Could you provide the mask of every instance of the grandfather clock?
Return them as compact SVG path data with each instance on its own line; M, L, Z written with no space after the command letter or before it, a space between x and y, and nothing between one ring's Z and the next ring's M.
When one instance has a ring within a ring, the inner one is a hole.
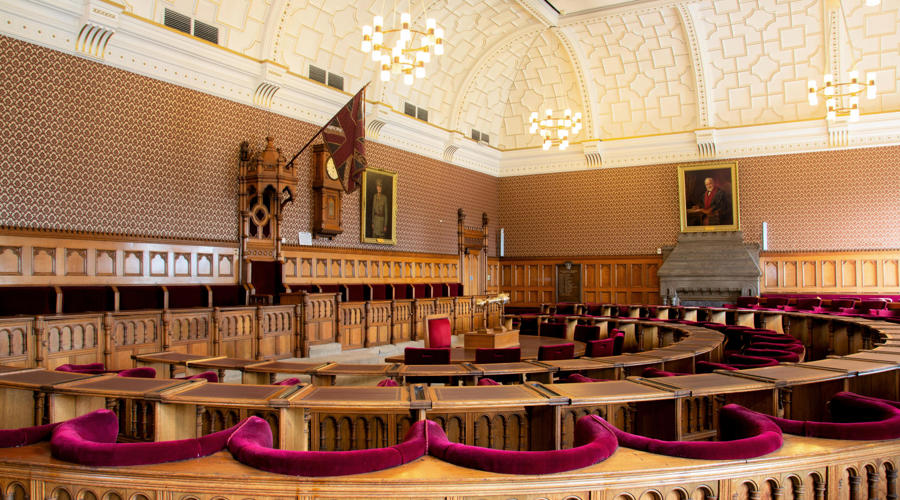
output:
M242 283L253 284L257 296L277 297L281 287L281 231L282 211L286 204L293 201L298 184L297 169L293 164L288 164L285 156L276 148L272 137L267 137L265 149L255 152L246 140L240 146L240 178L239 205L241 224Z
M313 148L313 191L314 203L313 230L316 235L331 238L343 231L341 224L341 210L343 187L336 168L324 144L315 144Z

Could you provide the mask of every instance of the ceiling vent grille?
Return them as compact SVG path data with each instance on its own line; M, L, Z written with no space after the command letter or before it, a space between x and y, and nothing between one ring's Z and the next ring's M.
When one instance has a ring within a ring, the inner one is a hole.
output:
M165 9L164 14L164 25L185 33L191 34L191 19L190 17L168 9Z
M404 102L404 113L410 116L426 122L428 121L428 110L416 106L408 102Z
M327 84L332 87L342 90L344 89L344 80L342 76L332 73L328 73L328 78Z
M327 77L327 73L325 70L312 65L309 65L309 78L313 80L321 83L326 85Z
M214 26L207 24L197 20L194 20L193 34L197 37L218 45L218 28Z

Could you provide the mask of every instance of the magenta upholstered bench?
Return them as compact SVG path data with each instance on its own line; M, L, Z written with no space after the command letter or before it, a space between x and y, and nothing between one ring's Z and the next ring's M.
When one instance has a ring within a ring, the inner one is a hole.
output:
M495 386L502 385L502 384L491 378L487 377L482 377L478 379L477 385L480 386Z
M648 378L671 377L678 376L689 375L689 373L685 373L673 372L663 370L652 367L649 367L642 371L641 377Z
M507 451L460 444L449 441L440 426L432 421L425 421L428 426L428 454L447 462L464 467L491 472L507 474L548 474L569 471L589 466L604 460L614 453L617 448L617 441L611 430L588 415L579 419L575 425L575 447L570 449L546 451Z
M122 466L155 464L196 458L212 454L223 449L228 438L240 425L199 438L171 441L132 443L116 443L118 432L118 417L111 410L98 410L61 423L53 432L51 440L51 453L54 458L89 466Z
M829 401L830 422L789 420L761 414L779 426L783 432L810 437L853 440L880 440L900 438L900 410L890 402L858 395L850 392L840 392Z
M700 360L695 362L695 372L699 374L702 373L712 373L716 370L720 370L735 371L739 369L729 364L727 364Z
M123 370L116 372L118 377L137 378L156 378L156 370L152 367L137 367Z
M377 471L401 465L423 456L426 451L426 421L418 421L412 425L401 443L390 447L348 451L298 451L273 449L273 437L268 422L258 417L250 417L245 420L228 440L227 447L236 460L253 467L270 472L289 475L313 477L348 475Z
M38 426L25 427L16 429L8 429L0 430L0 448L4 448L25 446L49 439L53 430L61 423L52 423Z
M103 363L90 363L86 364L63 364L55 368L56 371L92 374L101 374L107 372Z
M566 383L581 383L600 382L608 380L606 379L596 379L585 376L579 373L572 373L565 378L560 380L559 382Z
M778 360L766 357L737 354L730 354L727 359L727 364L739 369L760 368L758 367L774 366L779 364Z
M801 356L799 353L780 349L771 349L755 348L751 347L744 350L744 354L748 356L761 357L774 359L780 362L801 362Z
M399 385L395 380L391 379L383 379L376 384L377 387L398 387Z
M778 450L783 444L782 430L767 418L762 415L735 404L729 404L722 407L719 412L718 441L713 442L697 441L665 441L632 434L619 430L598 416L592 415L588 416L614 433L621 446L657 454L695 459L718 460L733 460L755 458Z
M296 385L302 383L300 379L295 377L291 377L278 382L276 382L272 385L282 385L286 386L291 385Z

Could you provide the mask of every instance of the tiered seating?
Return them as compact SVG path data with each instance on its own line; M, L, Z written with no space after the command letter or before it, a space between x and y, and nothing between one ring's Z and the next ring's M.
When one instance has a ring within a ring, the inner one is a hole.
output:
M790 420L767 415L759 414L777 424L783 432L811 437L834 439L875 440L895 439L900 437L900 404L863 396L848 392L837 393L827 404L833 421L825 422Z

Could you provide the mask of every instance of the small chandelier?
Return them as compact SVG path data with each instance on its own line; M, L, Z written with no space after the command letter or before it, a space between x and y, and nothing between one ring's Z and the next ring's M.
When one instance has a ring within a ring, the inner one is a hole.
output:
M582 116L581 112L576 112L573 117L571 109L565 109L562 118L553 118L553 109L546 109L544 120L539 120L538 112L532 112L530 118L530 134L539 134L543 139L543 150L549 150L552 145L558 145L560 150L565 150L568 146L570 137L579 133L582 127Z
M434 18L427 18L425 31L410 28L411 14L407 11L400 14L400 28L384 29L384 18L380 15L374 16L373 25L363 25L361 49L364 53L371 53L373 61L380 62L380 81L389 81L392 75L402 74L404 84L411 85L415 79L426 77L425 64L430 62L432 53L436 56L444 54L444 33L442 28L438 27ZM385 35L399 33L392 47L385 40ZM414 34L421 37L417 46L413 44Z
M870 73L866 75L866 83L861 83L858 71L850 71L848 75L850 81L844 82L835 82L832 74L824 74L824 85L823 89L817 89L816 80L808 80L808 100L810 105L815 106L818 102L817 94L821 91L825 97L826 111L826 119L832 122L839 116L849 116L849 121L854 122L859 121L859 96L865 91L867 99L874 99L877 91L874 75Z

